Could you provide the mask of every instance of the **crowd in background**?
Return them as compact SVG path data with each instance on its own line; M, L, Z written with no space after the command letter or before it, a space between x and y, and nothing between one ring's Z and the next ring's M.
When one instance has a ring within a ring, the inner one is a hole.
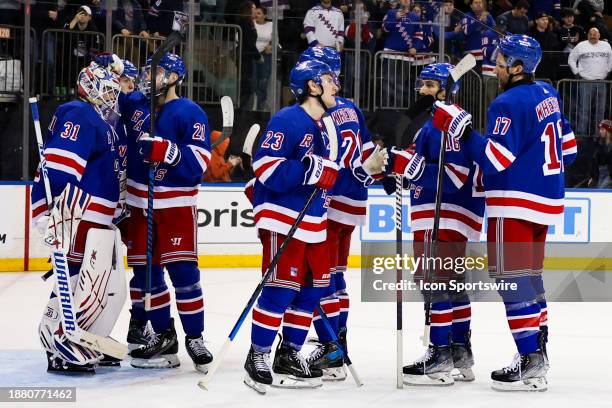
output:
M357 37L361 39L361 49L374 53L381 50L404 53L413 60L420 55L437 52L440 39L439 24L444 21L445 52L455 61L466 53L471 53L477 58L482 77L494 76L491 54L502 33L527 34L535 38L542 46L544 56L535 77L556 81L565 78L600 80L609 78L612 66L611 38L609 28L612 3L602 0L453 0L433 1L389 0L278 0L278 7L274 10L272 0L239 1L235 0L196 0L196 21L238 25L242 33L241 61L240 108L252 111L270 111L270 74L272 69L273 17L278 18L279 66L278 79L285 79L301 51L308 46L324 46L338 49L353 48ZM599 186L612 169L610 129L602 120L609 119L610 109L606 104L610 90L605 84L583 83L577 95L577 117L581 118L576 132L578 136L592 136L584 143L586 154L596 159L588 161L585 180L572 180L572 185ZM149 37L167 36L171 31L174 11L189 11L188 2L181 0L113 0L111 33L115 35ZM31 24L40 39L44 30L51 28L106 33L106 0L31 0ZM23 25L23 0L0 0L0 24ZM78 53L85 59L103 49L104 45L92 36L85 42L79 43ZM356 32L355 10L357 5L362 5L360 33ZM354 54L346 53L343 62L351 68ZM600 126L586 128L594 117ZM602 138L594 137L593 130L600 130ZM345 73L353 75L352 68Z

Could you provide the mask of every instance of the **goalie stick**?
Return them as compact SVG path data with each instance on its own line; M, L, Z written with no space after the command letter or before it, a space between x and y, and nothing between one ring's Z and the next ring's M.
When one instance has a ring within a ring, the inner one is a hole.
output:
M82 329L78 325L68 267L68 262L64 251L55 247L51 252L51 259L55 281L56 294L60 305L60 314L63 330L67 338L73 342L99 352L122 360L128 353L127 345L122 344L109 337L100 336ZM40 176L43 180L47 204L50 212L53 202L46 166L38 106L36 97L31 97L29 101L31 109L40 160Z
M211 149L217 146L225 140L231 136L234 122L234 108L232 99L228 96L224 96L220 99L220 103L222 112L222 133L220 137L211 145Z
M198 386L204 390L208 390L208 386L213 376L229 349L244 321L247 317L251 309L254 305L265 284L271 276L285 249L295 233L306 212L317 195L321 194L322 190L316 187L304 205L270 263L266 271L248 301L234 325L220 351L209 368L208 372L204 378L198 382ZM337 160L338 146L338 138L332 118L328 115L323 117L323 122L328 133L330 154L329 159L333 161Z
M437 255L441 205L444 170L444 165L446 146L446 140L448 136L446 132L442 132L442 137L440 143L440 148L438 164L437 183L435 200L434 223L432 233L432 242L431 257L435 258ZM450 72L450 76L447 80L445 90L445 103L450 104L458 88L453 90L453 85L458 82L460 78L476 66L476 60L472 54L467 54ZM425 300L425 322L423 338L423 346L429 347L431 320L431 304L432 288L430 284ZM429 275L430 283L433 279L433 269Z
M187 26L187 16L183 13L179 12L175 12L173 24L173 31L155 51L151 58L150 75L151 88L150 117L150 129L149 133L151 138L155 137L156 108L158 97L156 96L157 84L156 76L158 64L165 53L171 50L182 42ZM147 198L147 238L146 261L145 285L144 306L145 311L150 311L151 307L153 243L154 192L156 163L149 162Z

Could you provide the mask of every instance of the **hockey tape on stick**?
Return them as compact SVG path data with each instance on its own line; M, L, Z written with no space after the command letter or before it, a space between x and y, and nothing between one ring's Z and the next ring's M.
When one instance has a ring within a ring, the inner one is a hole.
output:
M243 144L242 151L245 154L252 157L252 151L254 143L260 131L260 124L253 124L248 131Z
M215 147L222 143L225 139L229 138L232 134L233 125L234 121L234 108L232 99L228 96L223 96L220 101L222 112L222 132L220 137L212 143L211 148Z
M438 240L441 206L442 192L446 146L446 140L448 136L446 132L442 132L438 164L437 183L435 201L434 221L431 238L431 258L437 257ZM445 100L445 104L451 104L454 94L450 91L455 83L461 79L464 75L476 66L476 60L472 54L467 54L450 72L450 77L447 81L445 89L446 93ZM425 324L422 342L425 347L429 347L431 320L431 306L432 288L429 284L429 289L426 293L425 298ZM435 269L432 268L429 274L429 282L433 281ZM427 275L423 278L427 281Z
M308 209L315 198L323 192L319 188L313 190L285 237L258 284L234 325L220 351L216 356L209 368L208 372L203 379L199 381L197 385L203 390L207 390L214 374L223 360L243 323L249 314L264 286L271 276L287 246L293 237L299 225L305 216ZM338 148L338 138L335 126L330 116L326 115L323 120L329 140L330 160L336 161Z

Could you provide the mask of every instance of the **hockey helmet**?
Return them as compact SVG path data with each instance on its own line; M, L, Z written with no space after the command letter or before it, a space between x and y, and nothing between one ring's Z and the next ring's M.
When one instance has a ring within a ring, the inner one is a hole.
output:
M454 65L447 63L435 63L427 65L423 68L417 79L415 83L415 88L417 91L421 89L424 80L433 80L438 81L440 87L440 91L445 90L447 83L449 75L450 77L450 72L454 67ZM460 80L453 84L453 88L452 92L459 88Z
M168 89L169 83L169 78L171 73L177 74L178 78L176 85L180 85L184 78L186 73L186 69L183 61L180 56L168 52L163 55L158 64L157 68L162 70L163 73L160 87L156 91L156 96L163 94ZM139 90L149 97L150 94L151 84L150 80L151 76L150 74L152 57L149 57L146 62L145 66L141 70L138 85Z
M89 66L82 69L78 75L77 80L77 92L79 97L89 102L100 115L107 121L113 117L118 116L117 100L121 87L117 76L94 62L92 62Z
M524 73L530 74L534 74L542 58L542 52L540 44L533 38L526 35L511 34L501 38L497 47L492 56L493 60L497 58L497 54L500 53L505 57L508 67L511 67L517 64L522 64Z
M322 61L314 60L306 60L308 61L298 62L290 72L290 87L293 94L298 99L307 94L308 90L308 81L311 80L316 84L320 86L322 85L322 81L321 77L326 74L333 76L333 72L329 66Z
M333 48L325 47L308 47L300 56L298 62L301 62L309 60L315 60L320 61L326 64L330 67L334 74L333 76L336 86L340 87L339 77L341 72L341 58L339 52Z
M134 64L128 60L122 60L124 68L123 73L121 76L124 76L134 80L138 77L138 71Z

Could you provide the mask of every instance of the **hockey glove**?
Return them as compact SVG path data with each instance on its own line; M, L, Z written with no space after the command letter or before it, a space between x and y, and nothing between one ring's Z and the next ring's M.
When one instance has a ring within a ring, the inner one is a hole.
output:
M181 158L181 154L180 150L176 144L160 137L151 138L148 133L143 133L137 140L140 150L140 154L148 161L159 162L163 162L172 166L176 166L179 162Z
M387 195L391 195L395 193L397 185L396 184L396 178L393 176L389 176L381 180L381 183ZM403 177L402 182L402 186L404 190L405 190L409 189L410 185L410 181Z
M398 150L391 148L389 154L390 160L390 166L392 173L401 174L410 180L417 180L422 175L425 168L425 158L419 154L410 149L402 150Z
M471 132L472 116L458 105L448 105L438 100L434 105L433 122L434 127L437 129L448 133L452 138L461 140L463 138L467 138Z
M374 179L382 179L384 175L388 161L389 155L386 148L381 148L378 144L373 151L365 160L362 165L363 170L370 176Z
M358 181L362 183L364 187L367 187L376 181L376 180L367 173L363 166L357 166L352 169L352 172L354 176ZM382 177L385 174L381 174Z
M314 185L317 187L324 189L328 189L332 187L338 175L339 167L335 162L316 155L308 155L302 159L305 169L304 180L303 185Z
M124 65L122 61L116 54L108 53L101 53L96 56L94 62L113 73L121 77L124 69Z
M406 112L406 114L410 119L414 119L421 114L426 111L431 110L434 104L435 100L434 96L428 95L424 95L426 96L421 97L414 102L409 108Z

